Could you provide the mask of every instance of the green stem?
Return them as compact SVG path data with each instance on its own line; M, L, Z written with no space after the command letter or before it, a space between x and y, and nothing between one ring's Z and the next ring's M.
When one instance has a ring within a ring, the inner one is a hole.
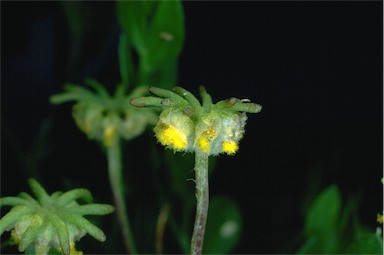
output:
M205 229L206 222L208 213L209 197L208 174L208 156L206 153L196 152L195 159L195 171L196 193L196 197L197 201L196 212L193 234L191 242L191 254L195 255L198 254L202 254L203 245Z
M135 243L133 237L126 206L124 196L124 192L122 178L122 150L119 137L116 137L116 141L109 146L107 148L108 166L110 183L115 201L116 211L121 228L122 233L125 247L128 253L137 254Z

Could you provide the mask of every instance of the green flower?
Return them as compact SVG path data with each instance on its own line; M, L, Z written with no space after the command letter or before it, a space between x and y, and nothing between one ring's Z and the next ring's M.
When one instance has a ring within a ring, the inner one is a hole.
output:
M236 98L232 98L213 104L211 97L206 91L204 87L200 87L200 92L202 99L202 104L189 92L181 87L177 87L172 91L152 87L148 90L155 96L133 98L130 102L134 105L139 107L148 106L154 106L161 107L163 111L160 115L159 120L154 130L158 141L163 145L176 151L198 151L210 155L216 155L221 153L225 153L229 155L234 155L239 148L238 143L242 139L247 118L246 113L259 113L262 107L257 104L251 103L246 99L241 100Z
M65 87L66 92L51 97L51 102L57 104L72 101L77 101L73 108L73 116L78 127L91 139L102 141L105 146L109 147L115 142L117 137L121 137L128 140L132 139L141 134L145 129L148 124L153 124L157 122L157 116L149 109L137 109L129 104L131 98L143 95L147 91L147 87L141 86L137 87L130 95L125 95L124 90L122 85L118 86L114 95L112 97L103 86L94 80L86 79L86 83L94 88L96 92L93 92L80 86L70 84Z
M74 189L65 193L59 192L55 192L49 196L42 186L34 179L30 179L29 184L37 199L35 199L27 193L21 193L16 197L4 197L0 198L0 206L14 206L11 210L0 219L0 236L6 231L12 231L11 236L21 252L31 245L34 245L36 254L47 254L51 248L55 248L65 254L83 254L74 248L74 243L88 233L96 239L102 242L107 240L103 231L84 218L84 215L105 215L113 212L113 207L109 205L92 203L90 204L81 205L75 200L82 199L89 203L92 199L91 193L85 189Z

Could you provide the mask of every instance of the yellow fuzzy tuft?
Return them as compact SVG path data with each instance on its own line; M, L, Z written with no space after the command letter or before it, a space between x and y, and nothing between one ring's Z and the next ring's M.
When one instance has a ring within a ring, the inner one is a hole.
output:
M72 241L70 244L70 255L83 255L83 252L81 251L77 251L75 247L75 245Z
M201 137L197 140L197 144L200 149L205 153L209 153L210 151L210 144L209 140L205 137Z
M229 155L234 155L237 151L239 147L238 146L236 142L232 141L224 141L222 147L222 151L228 154Z
M187 148L188 143L186 134L181 130L169 125L164 124L160 124L160 125L156 127L156 132L157 138L160 143L165 146L168 146L176 150L183 150Z

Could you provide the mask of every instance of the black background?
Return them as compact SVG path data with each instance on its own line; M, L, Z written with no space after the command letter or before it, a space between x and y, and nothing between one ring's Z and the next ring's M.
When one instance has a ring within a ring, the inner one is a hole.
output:
M230 97L247 98L264 106L261 113L249 115L246 134L236 157L220 156L210 182L212 196L222 194L232 197L241 207L244 220L244 232L235 253L279 253L302 228L305 205L317 192L331 184L338 184L345 200L349 195L361 194L359 216L363 223L374 231L376 224L376 213L382 212L382 142L383 50L382 1L360 2L233 2L229 1L201 2L186 1L185 6L186 37L185 46L180 58L178 84L196 93L198 85L205 85L215 101ZM70 49L73 42L59 2L1 2L1 49L2 189L2 195L15 195L25 187L27 177L37 175L49 191L63 189L67 183L87 187L103 202L111 202L103 152L76 129L70 115L70 106L53 106L48 103L49 96L62 90L63 83L68 81L81 82L85 76L90 76L113 88L119 80L117 49L119 30L114 12L114 2L89 2L92 24L81 48L83 52L73 61L69 61ZM133 141L128 147L132 164L141 164L138 159L154 140L146 137ZM38 132L46 134L40 141L46 141L48 150L42 152L37 137ZM142 198L149 199L151 190L146 190Z

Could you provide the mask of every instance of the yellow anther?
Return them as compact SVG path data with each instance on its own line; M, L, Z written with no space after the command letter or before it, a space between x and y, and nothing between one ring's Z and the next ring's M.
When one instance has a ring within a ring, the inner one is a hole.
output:
M239 148L237 143L233 141L224 141L222 147L222 151L228 154L229 155L233 155L237 152L238 148Z
M177 127L172 126L162 123L155 127L155 129L156 135L158 140L162 145L167 146L176 150L182 150L187 148L188 143L186 134L181 130L176 128Z
M211 129L209 129L206 131L205 132L206 137L211 140L212 138L213 140L216 136L216 134L215 130L214 130L210 128Z
M205 153L209 153L210 151L210 144L209 140L205 137L203 137L205 136L201 137L197 140L197 144L201 151L203 151Z
M107 126L104 130L104 135L103 139L104 145L108 147L112 145L114 141L115 137L117 133L117 130L115 126L111 125L112 126Z
M83 255L83 252L81 251L77 251L75 247L75 245L72 241L70 244L70 255Z

